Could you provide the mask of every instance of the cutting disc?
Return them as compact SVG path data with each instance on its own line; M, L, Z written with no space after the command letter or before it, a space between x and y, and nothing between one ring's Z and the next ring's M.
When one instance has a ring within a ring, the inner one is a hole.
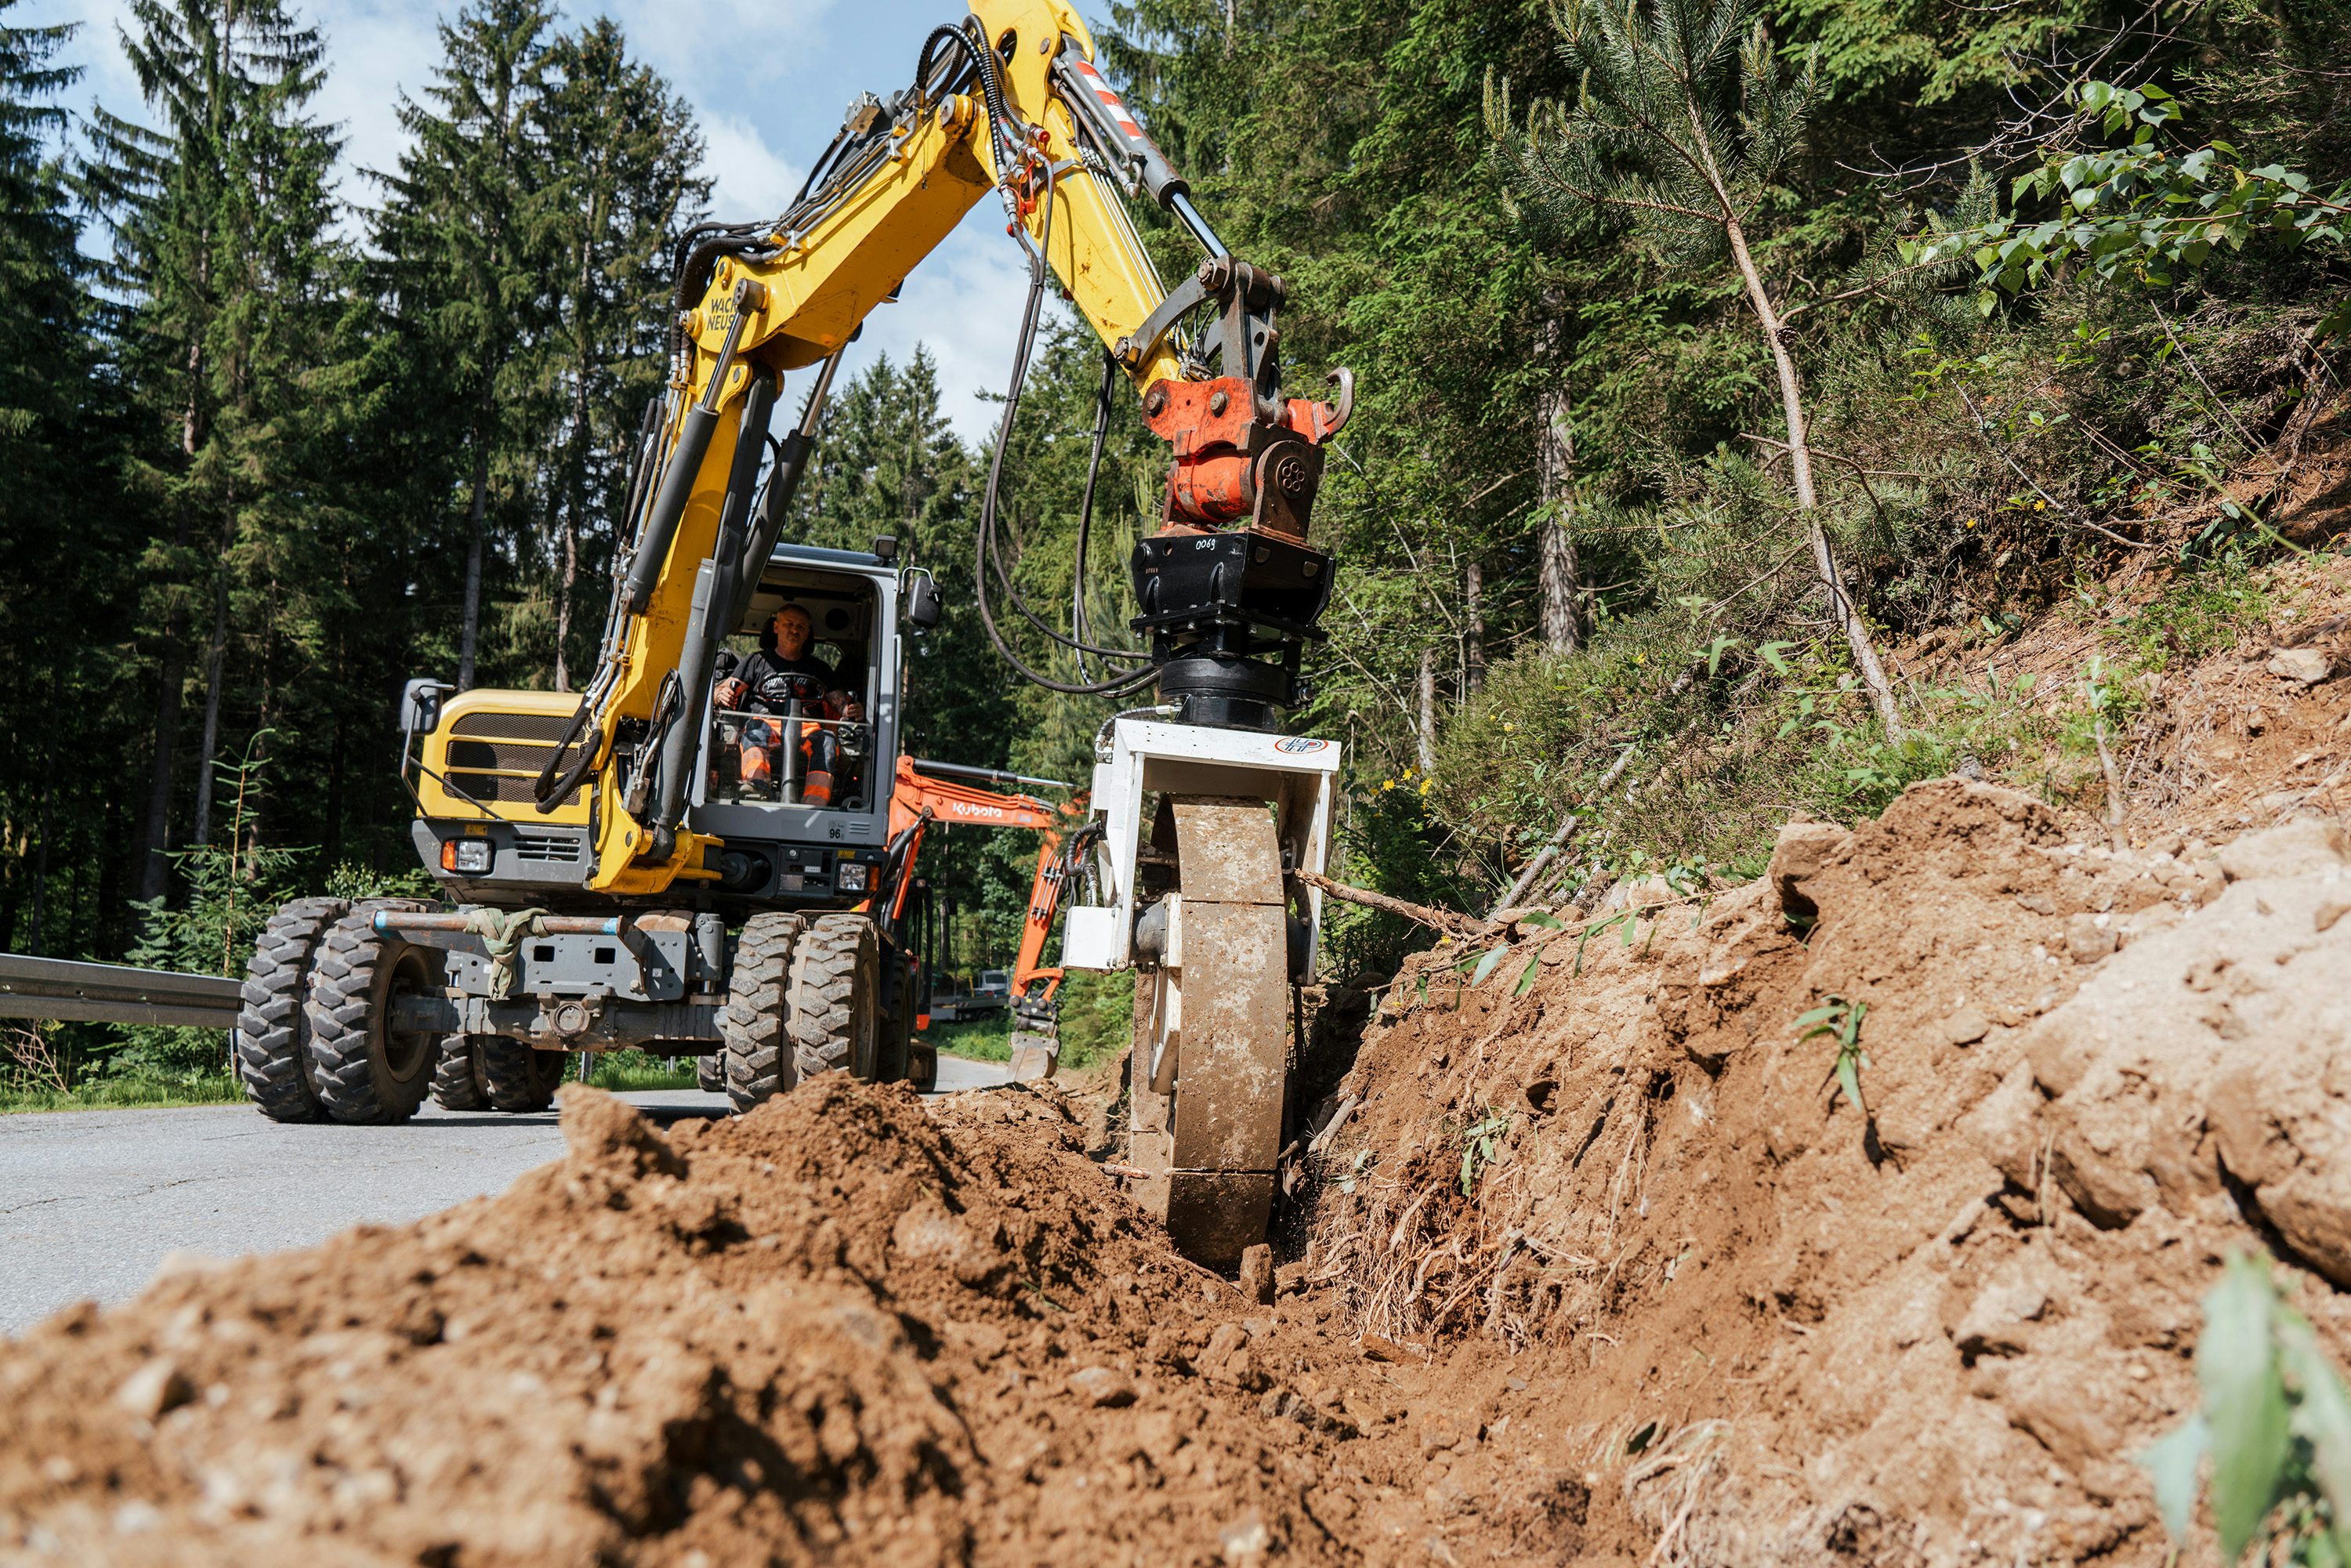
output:
M1256 799L1181 796L1173 799L1182 907L1179 960L1138 985L1130 1159L1145 1173L1134 1196L1165 1219L1174 1240L1187 1255L1214 1267L1230 1266L1245 1247L1265 1239L1283 1118L1289 1021L1286 905L1275 822L1267 803ZM1165 1095L1151 1091L1154 1065L1159 1083L1173 1086Z

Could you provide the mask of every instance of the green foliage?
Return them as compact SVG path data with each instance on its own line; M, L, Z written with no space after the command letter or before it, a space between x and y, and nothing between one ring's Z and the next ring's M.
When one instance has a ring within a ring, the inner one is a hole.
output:
M669 1058L632 1049L596 1053L590 1082L592 1086L616 1092L644 1091L691 1090L698 1087L694 1057L678 1057L674 1070Z
M1494 1164L1510 1129L1510 1118L1504 1114L1489 1114L1461 1130L1462 1155L1459 1188L1465 1197L1472 1196L1479 1173Z
M1869 1009L1866 1002L1852 1002L1839 996L1832 996L1822 1005L1807 1011L1796 1020L1799 1042L1827 1036L1838 1048L1824 1084L1834 1083L1837 1092L1865 1117L1870 1114L1861 1089L1860 1071L1870 1064L1861 1044L1862 1027Z
M2127 137L2125 145L2054 152L2013 179L2012 200L2056 204L2054 215L2032 223L2017 214L1906 243L1905 258L1922 261L1971 255L1982 278L1977 308L1989 315L2001 297L2043 286L2069 263L2080 263L2102 278L2127 277L2164 287L2205 267L2218 253L2241 251L2259 238L2290 248L2311 244L2342 245L2346 214L2351 214L2351 181L2322 192L2306 173L2273 163L2248 168L2232 143L2215 141L2181 152L2165 145L2165 132L2182 117L2180 100L2153 82L2132 89L2088 79L2069 87L2067 97L2085 130L2094 124L2106 138ZM2351 325L2351 304L2326 318L2327 331Z
M2305 1319L2284 1303L2263 1260L2237 1253L2205 1300L2205 1329L2195 1354L2202 1406L2186 1423L2139 1456L2151 1475L2167 1527L2176 1541L2186 1541L2199 1488L2199 1465L2210 1458L2210 1503L2223 1561L2235 1563L2255 1541L2266 1541L2262 1560L2337 1567L2351 1559L2351 1396Z
M1538 213L1570 232L1610 216L1625 218L1658 256L1684 265L1719 256L1727 232L1761 207L1798 147L1817 95L1816 49L1804 50L1792 71L1773 47L1752 0L1661 0L1623 8L1602 0L1580 0L1558 12L1561 57L1579 83L1573 105L1536 102L1522 128L1513 117L1507 82L1489 89L1488 120L1514 178L1511 186Z

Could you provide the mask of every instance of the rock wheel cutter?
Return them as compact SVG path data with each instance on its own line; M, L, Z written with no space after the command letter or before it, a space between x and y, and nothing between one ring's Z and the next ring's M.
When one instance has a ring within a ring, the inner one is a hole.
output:
M1322 897L1298 873L1322 872L1327 862L1341 747L1317 738L1118 718L1094 771L1092 800L1102 819L1105 905L1068 910L1062 959L1064 968L1138 968L1127 1134L1133 1196L1165 1220L1176 1243L1199 1261L1227 1266L1266 1234L1288 1110L1294 987L1313 971Z

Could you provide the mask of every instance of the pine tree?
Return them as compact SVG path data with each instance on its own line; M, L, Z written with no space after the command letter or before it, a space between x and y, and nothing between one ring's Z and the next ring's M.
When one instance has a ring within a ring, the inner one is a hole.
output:
M624 34L607 17L558 39L547 57L550 85L534 108L546 168L543 199L549 252L559 260L554 276L553 329L543 352L545 392L560 413L550 447L561 455L546 489L553 532L555 685L569 690L573 668L577 597L581 578L597 572L611 540L619 536L632 447L645 404L663 385L669 322L669 266L678 236L704 210L711 183L696 172L704 146L688 108L656 72L630 57Z
M203 717L190 841L207 841L241 557L252 535L275 526L287 420L301 416L294 387L333 210L325 188L337 144L304 110L322 83L323 47L318 35L274 0L136 0L122 43L159 130L100 109L94 114L83 188L114 231L104 278L123 304L114 321L118 350L139 397L173 437L141 465L141 481L160 496L170 527L148 550L161 677L140 889L146 898L162 894L191 622L204 617Z
M1632 221L1667 263L1688 269L1711 265L1727 251L1776 368L1794 489L1832 618L1839 626L1889 738L1903 730L1892 690L1820 523L1803 398L1786 321L1792 313L1756 265L1749 230L1766 214L1780 171L1795 151L1818 91L1812 62L1792 73L1775 52L1755 0L1652 0L1621 10L1607 0L1582 0L1557 14L1562 58L1579 71L1580 94L1573 105L1540 104L1523 129L1513 121L1506 96L1495 101L1490 115L1518 189L1542 215L1574 226L1604 214Z
M16 946L20 914L30 951L57 951L47 893L59 831L70 829L59 796L58 763L71 767L88 709L60 701L69 685L82 690L87 664L76 656L85 633L76 620L89 589L107 575L106 562L57 562L52 558L59 524L77 514L76 471L99 454L78 415L89 365L76 218L50 141L65 120L51 99L79 73L51 63L73 30L68 26L19 26L0 19L0 471L8 476L0 492L0 648L6 649L12 678L0 688L0 949ZM1 19L16 0L0 0Z
M396 329L411 336L423 372L414 387L413 417L439 427L444 443L461 451L465 497L465 549L457 685L475 685L482 639L486 555L494 521L511 523L528 508L539 462L519 433L541 430L528 347L544 330L551 310L550 284L563 260L552 249L545 129L538 110L547 86L553 12L538 0L475 0L439 29L444 54L420 101L402 97L399 116L413 141L392 173L377 175L390 199L375 216L371 243L388 261Z

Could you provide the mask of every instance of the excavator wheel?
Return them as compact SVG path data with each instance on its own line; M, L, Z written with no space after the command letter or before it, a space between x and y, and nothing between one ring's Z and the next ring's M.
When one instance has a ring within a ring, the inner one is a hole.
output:
M487 1095L494 1109L511 1113L530 1113L547 1111L564 1079L569 1052L538 1050L523 1041L501 1036L485 1036L476 1043Z
M305 1007L310 973L325 931L349 911L348 900L312 896L287 903L272 915L257 940L242 991L242 1007L231 1048L236 1072L248 1098L270 1120L290 1123L317 1123L328 1119L312 1082L308 1056L308 1023Z
M1130 1159L1145 1173L1133 1193L1146 1208L1163 1218L1178 1248L1198 1262L1220 1268L1237 1265L1243 1249L1263 1240L1270 1213L1283 1119L1289 1039L1287 904L1275 824L1264 800L1246 798L1176 796L1171 800L1181 906L1181 964L1165 964L1139 992L1130 1101Z
M871 1082L878 1071L883 1023L880 1014L881 946L878 930L871 917L852 912L818 915L797 945L792 958L789 1026L798 1076L804 1081L831 1071L845 1071L860 1080Z
M459 1032L444 1036L430 1088L431 1098L442 1110L459 1113L484 1112L493 1109L480 1051L475 1038Z
M372 901L356 905L327 930L310 977L308 994L308 1055L319 1100L333 1120L349 1124L386 1124L413 1117L425 1097L440 1056L441 1038L434 1034L397 1030L390 1025L393 1006L402 996L436 994L440 988L439 953L372 927L373 915L380 909L423 907L413 903Z
M938 1074L938 1054L935 1047L917 1040L911 1048L906 1082L915 1092L927 1094L936 1092Z
M893 983L884 988L892 1005L883 1010L880 1051L876 1076L883 1082L907 1082L912 1077L915 1047L914 1022L914 963L904 953L890 951L883 961Z
M695 1072L697 1089L706 1093L723 1093L726 1092L726 1056L723 1051L699 1056L695 1059Z
M735 1111L741 1114L798 1082L789 1025L789 998L794 953L808 930L806 917L795 913L767 911L750 916L737 941L731 969L728 1006L720 1017L725 1046L720 1057L726 1092Z

